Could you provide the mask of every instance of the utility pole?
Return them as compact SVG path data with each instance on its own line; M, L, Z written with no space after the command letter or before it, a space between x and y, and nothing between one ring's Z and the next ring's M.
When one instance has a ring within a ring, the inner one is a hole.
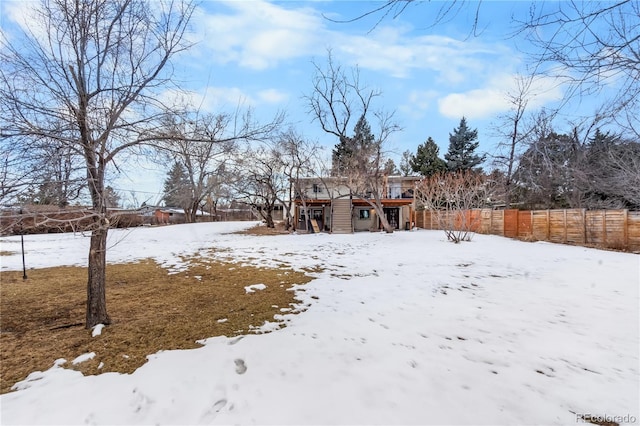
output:
M25 257L24 242L24 230L22 220L23 210L21 206L20 211L20 226L21 248L22 252L23 274L23 280L27 280L26 267Z

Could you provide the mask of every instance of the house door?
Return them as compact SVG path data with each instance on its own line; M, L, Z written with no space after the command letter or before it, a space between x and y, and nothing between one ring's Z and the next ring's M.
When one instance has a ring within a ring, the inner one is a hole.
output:
M387 220L391 226L391 227L395 229L399 229L399 220L400 222L399 213L399 208L395 207L397 208L384 208L384 213Z
M323 217L323 209L313 209L312 212L312 217L316 222L320 231L324 230L323 229L324 224Z

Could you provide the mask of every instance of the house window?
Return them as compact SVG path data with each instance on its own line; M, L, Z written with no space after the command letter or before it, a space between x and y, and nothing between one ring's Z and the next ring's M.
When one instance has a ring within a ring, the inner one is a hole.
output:
M359 219L364 220L364 219L368 219L370 218L370 214L369 210L365 209L361 209L360 211L359 209Z
M322 192L320 186L317 184L313 184L313 192L316 193Z

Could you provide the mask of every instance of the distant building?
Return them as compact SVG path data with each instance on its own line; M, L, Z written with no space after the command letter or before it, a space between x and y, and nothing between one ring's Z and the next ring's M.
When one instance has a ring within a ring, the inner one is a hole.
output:
M315 232L350 233L356 231L381 230L380 220L375 211L366 199L360 198L351 193L344 178L337 177L317 178L300 178L302 188L301 193L296 195L294 217L297 229ZM385 176L382 185L382 192L381 196L384 213L389 224L396 229L411 229L415 220L415 208L414 187L421 177ZM305 216L303 205L307 207L309 218Z

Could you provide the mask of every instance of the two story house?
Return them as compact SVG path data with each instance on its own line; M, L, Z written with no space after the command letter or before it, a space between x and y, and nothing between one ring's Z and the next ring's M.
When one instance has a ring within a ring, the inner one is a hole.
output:
M350 233L357 231L374 231L380 229L380 221L374 209L366 198L362 198L351 193L345 179L340 177L327 177L325 178L303 178L299 180L300 191L296 194L294 218L297 229L315 232ZM421 177L385 176L381 186L382 190L381 196L384 213L390 225L397 229L411 229L415 220L415 210L414 187Z

